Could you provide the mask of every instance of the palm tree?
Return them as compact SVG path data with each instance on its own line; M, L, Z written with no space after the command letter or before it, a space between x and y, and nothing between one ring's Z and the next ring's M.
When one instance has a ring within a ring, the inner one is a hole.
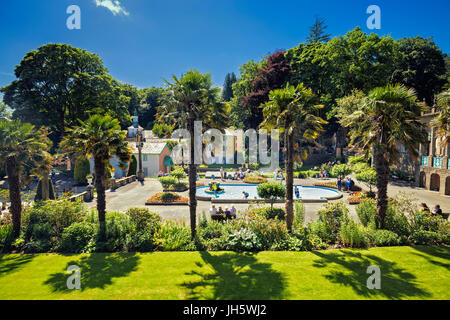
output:
M445 142L448 142L450 139L450 89L441 93L437 96L436 103L437 109L438 107L439 114L434 120L433 118L432 125L437 128L438 128L438 132L445 135Z
M13 225L13 232L16 237L20 235L21 227L22 206L21 191L21 173L30 171L29 168L35 166L44 153L48 151L50 144L47 135L47 131L43 130L36 130L34 126L28 123L22 123L17 120L12 121L2 120L0 123L0 162L5 163L8 177L9 193L11 204L11 210Z
M339 115L341 124L349 128L350 144L360 147L368 154L372 149L377 177L376 185L377 189L377 219L379 228L384 228L386 212L388 204L387 195L387 189L390 171L390 166L398 162L399 154L397 144L401 143L412 159L418 157L418 145L427 141L426 130L419 120L424 106L418 103L415 91L402 85L388 85L373 89L361 102L358 109L351 113L344 113Z
M207 125L225 125L224 119L228 119L225 113L225 104L220 101L219 97L220 93L220 89L212 86L211 74L202 74L198 71L194 70L190 70L179 79L175 76L172 77L173 82L166 81L169 90L164 99L164 103L161 110L165 118L176 123L179 128L186 128L190 134L190 151L189 174L189 198L190 216L191 236L193 240L196 235L196 209L197 205L196 196L196 180L197 166L194 161L195 155L195 148L194 125L194 121L203 121Z
M97 193L97 209L101 233L101 237L105 237L105 218L106 212L105 189L105 183L107 172L110 167L109 161L115 154L122 162L129 162L131 155L131 151L126 141L126 132L122 131L118 119L113 119L109 116L93 115L85 122L80 121L80 125L69 130L69 135L63 138L61 145L63 149L78 156L93 157L94 161L95 184Z
M42 199L40 199L44 201L49 200L50 196L49 189L50 191L49 178L49 172L52 167L52 163L54 158L48 151L43 150L40 154L36 155L36 165L32 172L41 178ZM44 138L49 135L49 130L42 128L40 132ZM47 146L48 144L48 149L50 149L53 143L46 137Z
M288 230L292 231L293 213L293 176L294 154L296 147L296 140L311 141L315 140L323 129L323 124L328 123L316 115L323 106L318 104L318 100L311 90L301 84L296 87L287 85L285 88L274 90L269 93L269 101L263 105L263 114L265 119L261 125L268 128L281 127L284 133L284 141L286 153L285 161L286 175L286 221ZM303 150L303 158L305 155L306 150Z

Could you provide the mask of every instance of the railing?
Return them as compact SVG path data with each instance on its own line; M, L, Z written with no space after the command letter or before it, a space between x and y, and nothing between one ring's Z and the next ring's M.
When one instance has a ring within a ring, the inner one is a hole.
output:
M433 167L436 168L442 168L442 162L443 162L441 157L434 157L433 160Z
M428 156L422 156L421 159L421 165L424 166L428 166Z

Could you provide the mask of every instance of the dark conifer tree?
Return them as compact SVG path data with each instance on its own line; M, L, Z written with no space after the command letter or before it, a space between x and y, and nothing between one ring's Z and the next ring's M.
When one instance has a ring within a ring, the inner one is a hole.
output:
M329 27L325 24L326 20L327 19L321 18L317 15L316 14L316 19L314 24L310 27L310 33L307 39L307 42L311 43L320 42L327 42L330 38L330 34L325 33L325 30Z

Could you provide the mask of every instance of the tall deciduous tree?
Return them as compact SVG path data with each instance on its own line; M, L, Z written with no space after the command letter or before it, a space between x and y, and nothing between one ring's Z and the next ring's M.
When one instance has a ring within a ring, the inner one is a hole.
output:
M311 89L306 88L302 83L296 87L292 86L271 91L269 95L269 101L263 105L263 109L264 121L261 125L270 129L274 127L282 128L284 133L286 181L286 221L288 230L292 231L293 213L293 169L295 154L297 149L295 143L296 139L315 140L323 129L323 125L327 122L316 115L323 105L319 105L317 97L313 94Z
M432 125L437 128L439 133L445 135L445 141L450 141L450 89L439 94L436 99L436 106L439 113L437 117L432 121Z
M393 81L404 84L406 86L415 89L419 100L424 100L430 106L434 104L434 97L442 88L446 81L446 73L445 56L432 39L425 39L419 36L412 38L403 38L396 41L400 55L397 59L396 65L393 74Z
M342 125L348 127L352 145L362 148L366 153L373 152L373 156L377 175L376 185L377 189L377 218L378 224L381 228L385 228L385 219L388 202L387 197L387 189L391 164L395 164L399 158L397 143L402 143L409 155L413 158L417 157L419 144L427 141L427 135L425 129L419 120L424 107L417 102L417 97L413 89L409 89L401 85L388 85L384 87L375 88L364 98L356 111L346 114L340 114Z
M139 92L141 99L140 106L138 110L139 122L142 127L149 129L153 128L153 126L158 117L157 111L162 102L161 101L165 93L165 89L157 87L148 88L142 89Z
M53 133L53 140L58 140L65 132L67 128L78 123L78 119L87 119L91 113L111 114L122 121L125 126L130 117L126 109L127 99L122 93L119 83L107 74L107 69L103 65L102 61L97 55L66 44L47 44L27 53L15 70L16 80L0 90L4 93L4 100L14 111L12 117L38 125L47 125Z
M278 89L284 86L290 75L290 66L285 57L285 52L281 50L268 56L267 61L259 71L251 85L251 90L243 99L243 106L247 108L250 116L247 125L251 128L257 129L260 124L263 120L262 110L259 106L269 100L269 93L271 90Z
M190 70L180 78L172 75L172 82L166 82L168 87L168 94L165 96L164 103L161 110L166 118L172 119L177 123L179 128L186 128L190 134L190 151L189 174L189 200L190 214L191 236L193 240L196 236L196 210L197 206L196 193L196 180L197 166L194 161L195 157L194 121L204 120L207 124L213 122L220 123L219 117L225 117L217 110L223 110L223 104L219 100L220 89L212 85L211 74L202 74L196 70Z
M93 157L94 163L95 182L97 193L97 208L100 226L101 236L104 239L106 229L105 222L106 209L105 192L105 181L107 174L107 170L110 170L110 160L114 155L118 157L120 161L127 162L130 160L131 152L125 140L126 136L126 132L122 131L118 120L107 116L93 115L88 120L69 130L69 134L61 141L61 147L68 152L75 154L80 157Z
M265 63L265 61L256 62L252 60L246 63L239 67L240 75L236 82L232 85L233 91L233 97L230 102L231 108L230 115L230 119L231 125L237 128L243 128L248 129L247 125L251 116L249 111L243 104L243 100L246 95L251 91L251 85L255 79L257 75L259 70Z
M21 227L22 206L21 193L21 174L29 171L29 167L35 167L38 161L47 156L50 143L47 137L47 131L42 129L36 130L34 126L28 123L23 123L17 120L12 121L2 120L0 123L0 162L5 163L8 177L9 195L11 203L11 210L13 225L13 232L16 237L20 235Z

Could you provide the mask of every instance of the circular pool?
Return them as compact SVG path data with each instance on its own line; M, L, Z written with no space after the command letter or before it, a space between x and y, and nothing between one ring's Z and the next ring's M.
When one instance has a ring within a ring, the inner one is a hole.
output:
M198 187L197 188L196 194L199 200L249 200L247 201L260 200L257 194L257 185L245 184L222 184L219 186L225 190L222 193L214 195L206 192L208 186ZM339 198L342 196L340 192L333 189L322 187L305 186L297 185L299 192L299 199L294 195L294 199L307 200L321 200L325 201ZM244 191L248 193L249 197L245 199L243 193Z

